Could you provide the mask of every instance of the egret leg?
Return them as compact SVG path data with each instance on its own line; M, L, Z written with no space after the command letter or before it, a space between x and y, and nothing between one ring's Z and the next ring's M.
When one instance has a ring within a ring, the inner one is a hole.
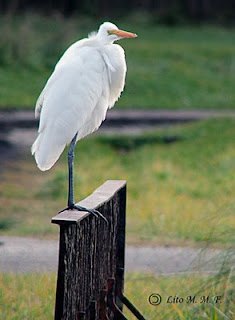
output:
M68 194L68 208L73 208L74 204L74 189L73 172L74 152L75 144L76 144L77 132L76 134L72 140L70 146L68 153L68 163L69 177Z
M94 209L89 209L75 204L74 201L74 189L73 170L74 154L74 150L76 142L77 136L77 132L76 134L72 140L70 146L68 153L68 166L69 174L68 193L68 207L59 212L61 213L66 210L71 209L69 210L75 209L79 211L85 211L90 213L97 217L101 217L106 223L108 222L107 220L98 210Z

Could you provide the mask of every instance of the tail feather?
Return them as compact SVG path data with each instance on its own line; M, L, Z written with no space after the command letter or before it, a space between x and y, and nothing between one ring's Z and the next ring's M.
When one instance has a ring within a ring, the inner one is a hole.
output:
M53 134L49 135L44 132L46 131L40 132L37 138L33 144L31 150L33 156L34 154L37 165L38 166L40 170L44 171L48 170L53 166L60 156L64 149L66 145L66 143L62 144L58 142Z

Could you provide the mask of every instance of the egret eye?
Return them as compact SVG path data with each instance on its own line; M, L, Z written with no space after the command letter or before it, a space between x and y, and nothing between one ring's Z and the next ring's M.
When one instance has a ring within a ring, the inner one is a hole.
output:
M108 34L111 35L115 34L116 30L108 30Z

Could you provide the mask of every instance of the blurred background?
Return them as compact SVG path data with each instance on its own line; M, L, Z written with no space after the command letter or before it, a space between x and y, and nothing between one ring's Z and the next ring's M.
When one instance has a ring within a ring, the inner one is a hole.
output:
M67 47L75 41L86 36L90 32L97 29L104 20L111 20L122 28L139 33L138 41L123 41L128 61L129 70L126 87L126 93L118 103L116 107L129 108L153 108L184 109L195 108L228 109L234 107L234 92L233 88L234 72L234 29L233 29L235 6L234 1L230 0L222 1L172 1L56 1L0 1L1 16L0 53L1 82L0 95L0 102L1 108L8 106L16 107L32 108L39 93L57 61Z
M230 0L219 1L205 0L198 1L194 0L170 0L166 1L160 0L139 0L135 1L131 0L123 1L125 0L116 1L98 0L80 1L74 0L64 1L66 0L54 1L16 0L3 1L1 3L1 9L4 13L13 14L24 11L33 11L38 10L44 14L50 14L55 12L59 12L64 15L69 16L76 14L85 14L98 17L107 15L109 16L116 16L125 14L130 11L143 10L152 14L158 19L162 19L163 22L173 24L181 19L186 19L189 21L213 21L230 23L234 18L234 14L233 10L235 9L234 1Z
M235 0L229 0L162 0L118 1L96 0L82 1L74 0L66 1L0 0L0 242L0 253L9 240L18 237L30 242L32 238L52 241L58 238L58 229L50 223L50 218L65 206L67 194L67 168L65 152L53 169L48 172L40 172L30 154L30 146L36 136L37 126L33 113L35 103L56 63L68 46L95 30L105 21L111 21L122 29L138 33L138 38L134 40L123 40L118 43L125 49L128 69L125 90L99 131L77 144L75 167L75 193L77 201L85 197L107 179L125 179L128 185L127 222L127 245L138 254L137 248L153 248L161 252L165 266L158 261L148 261L143 257L145 271L131 268L127 270L125 289L128 296L149 319L231 319L235 316L232 304L234 296L233 246L234 241L235 133L234 117L235 113ZM0 260L0 313L7 319L53 319L56 272L26 273L1 272ZM158 308L149 304L148 297L154 291L165 297L172 295L186 296L196 294L208 296L223 295L223 304L169 305L162 303ZM192 267L177 267L174 257L179 257L180 262L192 261L192 255L195 259ZM209 264L204 258L213 257ZM171 257L166 259L170 247ZM164 269L172 271L165 275ZM126 312L128 319L133 318Z

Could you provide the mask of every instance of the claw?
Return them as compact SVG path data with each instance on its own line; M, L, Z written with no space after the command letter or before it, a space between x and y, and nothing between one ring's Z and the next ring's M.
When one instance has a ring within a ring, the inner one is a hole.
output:
M102 218L108 225L108 221L98 210L94 209L91 209L80 206L74 204L72 205L67 207L59 212L60 213L61 213L66 210L71 210L75 209L79 211L83 211L88 212L92 214L97 218L99 217Z

